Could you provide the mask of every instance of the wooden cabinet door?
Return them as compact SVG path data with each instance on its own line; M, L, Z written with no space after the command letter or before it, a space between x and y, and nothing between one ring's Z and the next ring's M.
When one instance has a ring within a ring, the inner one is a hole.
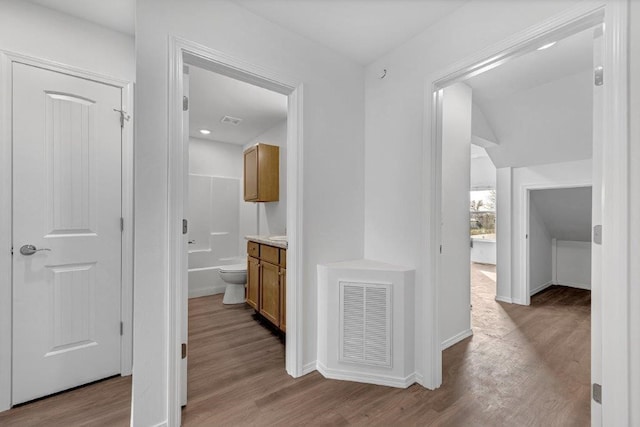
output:
M279 326L280 320L280 285L279 266L263 261L261 264L261 280L260 303L260 308L259 312L268 320L276 326Z
M286 332L286 268L280 268L280 325L280 329L284 332Z
M247 283L246 302L252 307L257 310L258 308L259 294L260 272L260 263L258 259L251 257L247 257Z
M258 173L258 146L251 148L244 152L244 201L250 201L257 200L259 196L258 187L258 182L259 178Z

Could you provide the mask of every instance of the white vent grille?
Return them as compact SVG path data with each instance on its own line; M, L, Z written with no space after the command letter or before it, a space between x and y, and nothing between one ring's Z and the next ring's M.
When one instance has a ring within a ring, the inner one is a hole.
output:
M242 121L243 119L225 115L225 116L221 118L220 122L223 123L230 124L235 126L239 125Z
M391 285L347 282L340 282L340 361L391 367Z

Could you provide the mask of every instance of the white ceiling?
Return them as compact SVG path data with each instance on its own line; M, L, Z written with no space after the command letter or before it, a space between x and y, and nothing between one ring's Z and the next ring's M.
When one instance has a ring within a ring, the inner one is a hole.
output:
M581 241L591 241L592 205L592 190L590 186L581 188L550 189L540 190L531 191L531 200L552 238L560 240Z
M194 137L241 145L246 144L287 118L287 96L196 67L191 65L189 75L189 91L190 95L189 116L189 135ZM219 121L225 116L241 118L242 122L236 126ZM207 129L212 132L208 135L200 134L200 129Z
M113 30L134 36L135 30L135 0L27 0L33 3L100 25Z
M474 122L481 112L498 145L487 146L487 151L496 167L519 167L550 163L587 159L592 156L592 108L593 28L559 41L549 49L527 53L500 66L470 79L466 83L473 88L474 114Z
M260 16L287 29L317 42L363 65L367 65L399 45L415 36L440 19L449 14L469 0L430 0L426 1L408 0L300 0L233 0L238 4Z
M474 102L490 101L507 97L524 90L530 89L591 68L593 55L593 28L581 32L559 41L553 46L544 50L531 52L507 62L498 67L474 77L467 82L473 89Z

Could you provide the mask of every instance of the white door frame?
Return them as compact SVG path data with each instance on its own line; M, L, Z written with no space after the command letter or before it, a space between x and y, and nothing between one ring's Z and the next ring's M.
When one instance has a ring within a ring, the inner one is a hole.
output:
M563 34L572 33L582 26L586 29L592 23L605 22L604 48L605 80L603 109L605 113L603 122L604 136L607 146L603 161L603 255L602 276L607 277L608 291L602 296L603 359L602 374L603 388L603 420L606 425L627 425L630 411L629 390L630 353L629 332L629 209L628 64L628 0L584 2L566 12L511 37L428 77L425 82L425 128L432 131L423 138L423 216L426 220L422 230L421 258L423 271L429 272L424 288L417 299L417 305L426 317L418 322L417 348L424 348L423 357L424 375L418 376L427 388L438 388L442 382L442 355L440 350L438 292L440 286L439 271L441 167L441 145L439 124L442 88L499 65L510 58L533 50L545 42L561 38Z
M133 83L60 63L7 51L0 51L0 286L0 411L11 409L12 373L12 257L11 253L12 241L12 80L12 63L17 62L113 86L122 89L122 106L131 116L133 109ZM124 221L124 230L122 235L121 284L121 320L123 324L123 334L121 338L121 376L131 375L132 369L133 330L133 157L133 124L129 119L122 134L122 214Z
M181 250L184 188L183 183L187 173L183 166L183 130L182 117L183 67L186 63L271 90L288 96L287 137L287 220L288 245L287 258L287 308L286 363L286 372L294 378L303 375L302 304L304 292L301 266L303 245L302 211L303 200L303 86L300 79L236 58L194 42L170 35L169 42L169 118L168 211L168 250L169 256L167 289L168 301L167 338L166 357L168 361L168 418L170 425L180 426L181 415L179 374L181 366L181 302L182 287L188 285L181 282L181 272L188 267L183 264Z
M592 188L592 180L585 181L566 182L555 184L525 184L520 187L521 211L523 215L522 228L517 234L518 245L521 249L520 270L520 281L524 298L525 305L530 305L531 296L530 279L530 264L529 260L530 244L530 238L526 237L530 235L530 201L531 191L537 190L556 189L587 188Z

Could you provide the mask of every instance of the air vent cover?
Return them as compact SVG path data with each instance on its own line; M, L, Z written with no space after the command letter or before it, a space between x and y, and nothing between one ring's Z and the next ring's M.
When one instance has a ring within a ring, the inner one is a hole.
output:
M225 116L221 118L220 122L223 123L230 124L235 126L239 125L242 121L244 119L229 116Z
M344 362L350 362L362 364L391 367L391 284L379 284L348 282L340 282L340 360Z

